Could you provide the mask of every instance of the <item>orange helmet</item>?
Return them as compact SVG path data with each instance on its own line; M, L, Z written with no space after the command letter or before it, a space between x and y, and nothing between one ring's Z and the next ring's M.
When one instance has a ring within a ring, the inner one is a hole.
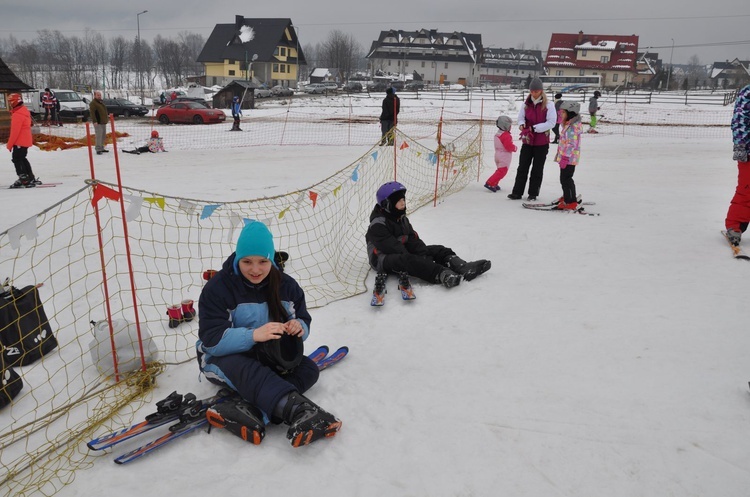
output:
M157 130L153 130L151 133L151 138L158 138L159 136L159 134Z
M12 93L8 95L8 102L11 108L15 108L19 105L23 104L23 100L21 94L17 93Z

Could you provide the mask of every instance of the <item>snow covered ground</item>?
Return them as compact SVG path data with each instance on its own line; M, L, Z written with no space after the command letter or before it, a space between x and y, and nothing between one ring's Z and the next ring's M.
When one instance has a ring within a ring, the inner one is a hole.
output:
M515 176L514 166L495 195L476 183L434 207L423 208L410 218L424 240L449 246L465 259L489 258L494 266L488 274L451 290L417 282L417 301L400 302L392 277L385 308L370 308L368 295L361 295L314 310L308 347L349 345L351 352L346 361L324 372L308 396L341 418L344 426L337 437L295 450L287 443L284 426L271 426L260 447L220 431L196 433L126 467L116 466L106 453L57 495L176 495L435 496L546 495L580 497L746 496L750 483L750 397L748 393L750 337L746 317L749 262L734 259L719 232L737 180L729 138L686 139L659 137L629 137L607 132L583 138L582 158L575 177L578 190L601 217L530 211L506 197ZM253 163L273 165L248 172L245 149L173 151L166 154L121 157L125 185L188 198L234 200L281 193L313 184L359 157L367 147L251 147ZM0 193L0 230L10 227L78 189L89 175L86 150L44 153L33 149L29 157L42 180L64 182L55 188ZM216 388L199 377L194 363L171 368L159 379L153 402L176 390L209 397ZM560 196L557 166L549 157L540 201ZM114 172L102 168L112 157L97 157L99 179L114 181ZM0 176L9 185L14 179L8 155ZM487 141L483 180L491 173L491 142Z

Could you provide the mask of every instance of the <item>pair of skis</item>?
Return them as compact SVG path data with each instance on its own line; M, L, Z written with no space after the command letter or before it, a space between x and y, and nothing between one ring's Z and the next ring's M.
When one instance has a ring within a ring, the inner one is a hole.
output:
M386 273L378 273L376 276L375 286L371 300L371 306L379 307L385 305L385 296L387 292L385 284L388 276ZM402 273L399 275L398 288L401 294L402 300L409 301L417 299L410 281L407 273Z
M146 416L143 421L94 439L87 443L89 449L98 451L110 448L125 441L165 425L169 425L166 433L137 448L115 458L114 462L118 464L126 464L147 454L189 433L208 425L206 411L212 406L225 401L239 398L236 392L223 388L215 395L205 399L196 399L195 395L191 394L182 395L175 392L157 403L157 411ZM348 354L348 347L344 346L329 354L329 347L324 345L318 348L308 357L314 361L320 370L326 369L340 361Z
M599 216L599 213L585 211L585 206L595 205L595 202L578 202L578 208L574 210L560 209L556 200L555 202L545 203L523 203L522 206L527 209L545 211L552 211L570 213L575 213L588 216Z

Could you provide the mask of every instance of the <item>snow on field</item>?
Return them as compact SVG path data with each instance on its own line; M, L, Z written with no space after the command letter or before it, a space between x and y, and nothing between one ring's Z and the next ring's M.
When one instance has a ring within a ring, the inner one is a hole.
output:
M424 240L450 246L465 259L489 258L494 266L486 275L451 290L417 282L417 301L400 302L392 280L385 308L370 308L368 295L360 295L315 310L308 347L349 345L351 352L346 361L324 372L308 395L344 421L339 436L297 450L289 446L283 426L271 426L263 443L256 447L222 431L196 433L126 467L114 466L111 453L97 458L92 469L82 471L59 495L183 495L432 496L547 495L584 497L745 496L750 485L748 363L750 336L744 315L750 265L734 259L719 233L737 177L729 138L673 139L664 131L648 137L622 136L603 127L603 134L583 137L582 158L575 177L579 191L601 217L530 211L507 199L516 168L501 182L502 192L491 194L478 182L432 208L421 209L410 218ZM121 157L124 185L190 198L232 200L278 194L310 185L357 159L366 147L274 147L268 146ZM33 150L29 157L42 180L64 182L55 188L0 193L0 223L4 230L80 188L90 172L85 149L48 153ZM196 364L170 368L159 380L152 402L175 390L208 397L216 388L199 378ZM548 159L540 201L560 196L557 165ZM114 181L111 157L96 157L100 179ZM486 140L483 179L491 173L492 142ZM1 178L8 184L14 180L9 158ZM260 166L250 170L242 157L249 152ZM501 101L492 110L508 110Z

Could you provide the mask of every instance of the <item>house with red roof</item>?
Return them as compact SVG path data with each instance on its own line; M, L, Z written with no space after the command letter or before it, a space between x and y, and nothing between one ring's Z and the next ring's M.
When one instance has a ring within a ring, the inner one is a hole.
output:
M562 33L553 33L550 42L545 61L548 76L599 76L602 88L614 88L631 84L637 74L638 36L634 35L623 36L617 35L586 34L582 31L576 34Z

